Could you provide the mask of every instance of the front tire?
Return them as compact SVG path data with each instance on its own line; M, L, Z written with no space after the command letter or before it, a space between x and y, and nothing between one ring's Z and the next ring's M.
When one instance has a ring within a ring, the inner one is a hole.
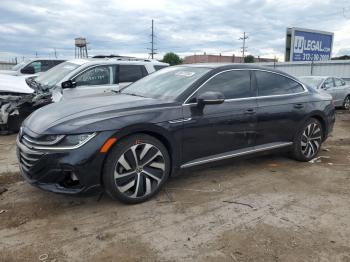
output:
M323 129L321 123L317 119L311 118L304 124L302 128L298 131L294 140L292 154L296 160L306 162L311 160L316 157L320 150L323 139Z
M143 134L136 134L117 142L116 146L111 149L104 168L103 179L105 190L112 198L128 204L134 204L144 202L159 192L159 191L168 178L170 171L170 159L169 154L165 146L157 139L151 136Z

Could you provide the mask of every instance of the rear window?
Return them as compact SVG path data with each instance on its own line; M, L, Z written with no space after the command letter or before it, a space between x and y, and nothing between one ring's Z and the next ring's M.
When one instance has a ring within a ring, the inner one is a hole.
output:
M301 84L285 76L273 73L261 71L255 71L258 89L258 96L264 96L279 95L299 93L305 91Z
M157 71L164 68L169 67L166 65L154 65L154 69Z
M119 74L119 81L120 83L125 82L134 82L140 79L146 75L146 69L141 65L119 65L118 76Z

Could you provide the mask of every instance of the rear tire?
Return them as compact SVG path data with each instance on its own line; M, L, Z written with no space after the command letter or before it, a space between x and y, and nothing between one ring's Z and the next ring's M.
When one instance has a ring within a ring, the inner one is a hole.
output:
M343 104L343 108L346 110L350 110L350 95L348 95L344 100Z
M323 140L323 129L321 123L314 118L309 119L297 133L294 140L292 154L296 160L306 162L311 160L316 157L320 150Z
M111 149L104 167L103 179L105 190L112 198L128 204L134 204L143 202L156 195L169 177L170 169L170 159L169 154L165 146L157 139L151 136L143 134L135 134L120 141Z

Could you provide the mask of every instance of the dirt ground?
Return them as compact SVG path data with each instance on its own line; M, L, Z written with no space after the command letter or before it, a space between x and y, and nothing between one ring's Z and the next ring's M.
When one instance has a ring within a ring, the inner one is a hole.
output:
M300 163L278 154L242 160L232 160L222 163L189 170L168 182L165 190L152 200L142 204L130 206L115 202L104 196L98 201L97 197L86 198L70 197L44 192L29 185L20 178L14 159L15 136L0 137L1 150L0 155L0 187L4 187L8 190L0 195L0 261L178 261L337 261L350 262L350 115L341 111L337 115L337 120L333 135L324 145L319 160L314 163Z

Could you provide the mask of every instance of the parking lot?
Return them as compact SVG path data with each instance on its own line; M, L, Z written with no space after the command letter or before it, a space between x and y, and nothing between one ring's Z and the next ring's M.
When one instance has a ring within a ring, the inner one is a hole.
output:
M23 181L18 172L15 156L15 135L0 137L0 188L8 190L0 194L0 261L7 261L194 261L350 261L350 114L339 110L333 135L328 139L316 161L304 163L293 161L285 155L262 156L243 160L230 160L222 163L189 170L179 176L168 181L166 188L158 195L149 201L138 205L126 205L113 201L106 196L85 198L65 196L44 192L29 185Z

